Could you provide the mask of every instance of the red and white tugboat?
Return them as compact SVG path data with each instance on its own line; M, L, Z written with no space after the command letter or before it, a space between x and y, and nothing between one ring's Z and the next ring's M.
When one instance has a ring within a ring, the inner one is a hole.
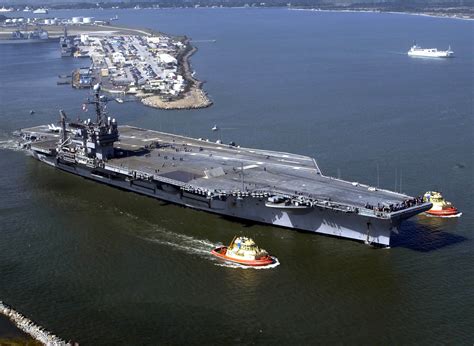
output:
M444 217L456 217L461 216L462 213L459 212L458 209L453 206L450 202L445 200L440 192L436 191L429 191L425 193L423 198L425 202L431 202L434 206L429 210L425 212L425 213L431 216Z
M210 252L215 256L232 262L250 266L263 266L273 264L274 260L264 249L260 249L251 238L245 237L235 237L228 247L224 246L214 249Z

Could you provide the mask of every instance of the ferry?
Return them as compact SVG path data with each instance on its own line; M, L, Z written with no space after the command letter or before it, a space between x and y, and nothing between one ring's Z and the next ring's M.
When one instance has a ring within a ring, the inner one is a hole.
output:
M39 8L35 10L34 9L33 14L48 14L48 10L45 8Z
M245 237L235 237L227 248L226 246L219 247L211 251L214 256L233 262L250 266L263 266L272 264L275 260L264 249L260 249L251 238Z
M450 45L448 49L449 50L443 51L439 50L436 48L422 48L416 44L414 44L410 49L407 54L410 56L417 57L422 57L443 58L447 58L452 57L454 56L454 52L452 51Z
M425 213L431 216L444 217L457 217L463 215L450 202L445 200L440 192L436 191L429 191L425 193L423 198L425 202L429 202L433 204L433 207L427 211Z

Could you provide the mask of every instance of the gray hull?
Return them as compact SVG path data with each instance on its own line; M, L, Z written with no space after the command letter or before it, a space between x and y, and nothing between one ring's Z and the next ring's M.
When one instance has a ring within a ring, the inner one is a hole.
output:
M351 213L346 213L339 211L317 207L287 209L283 208L271 208L266 205L266 198L229 196L221 199L212 199L205 196L187 192L174 185L160 182L137 180L130 180L119 174L112 175L108 172L92 171L89 167L59 161L54 157L44 155L33 151L33 156L41 161L64 171L105 184L195 209L235 218L244 219L266 224L318 233L386 246L390 246L390 238L391 232L398 232L398 227L401 220L391 219L382 220Z

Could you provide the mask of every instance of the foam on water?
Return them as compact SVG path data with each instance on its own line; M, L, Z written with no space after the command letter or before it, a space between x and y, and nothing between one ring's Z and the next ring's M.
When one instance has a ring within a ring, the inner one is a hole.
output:
M0 149L18 151L22 151L22 150L18 145L16 140L12 139L8 139L0 138Z
M206 239L199 239L189 236L157 228L147 237L141 237L141 239L162 245L168 246L174 249L185 252L192 255L196 255L214 262L216 266L238 269L271 269L276 267L281 264L276 257L271 257L274 261L273 263L266 266L248 266L216 258L216 257L211 254L211 250L222 245L220 242L216 244Z
M120 208L114 207L111 209L115 212L117 212L121 215L123 215L134 220L138 220L139 218L139 217L128 212L124 212L119 209Z
M271 256L274 262L271 264L264 266L248 266L228 261L226 261L219 263L214 264L218 266L236 269L253 269L258 270L271 269L275 268L280 265L279 261L276 257L272 256Z
M461 217L463 213L461 212L458 213L453 215L440 216L438 215L432 215L425 213L426 218L427 217L434 218L457 218Z
M223 244L215 244L207 240L197 239L193 237L169 231L164 230L159 228L155 228L150 236L144 237L140 237L144 240L168 246L181 251L191 254L212 259L211 250L216 247Z

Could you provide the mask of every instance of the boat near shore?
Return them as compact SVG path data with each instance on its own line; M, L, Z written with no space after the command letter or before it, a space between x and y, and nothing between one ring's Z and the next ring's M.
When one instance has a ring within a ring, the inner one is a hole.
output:
M439 58L449 58L454 57L454 52L452 51L450 45L447 50L443 51L436 48L422 48L415 43L410 49L407 54L410 56L415 57Z
M30 32L17 30L13 31L8 39L0 40L0 44L8 44L29 43L38 43L51 42L55 40L49 37L49 33L47 31L40 28L38 28Z

